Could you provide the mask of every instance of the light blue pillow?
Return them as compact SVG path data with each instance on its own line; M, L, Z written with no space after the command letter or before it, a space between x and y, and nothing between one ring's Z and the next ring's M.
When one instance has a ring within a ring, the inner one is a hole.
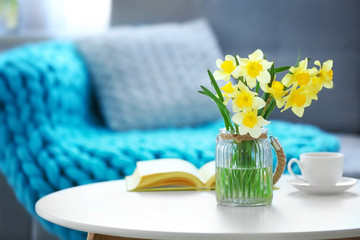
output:
M173 23L138 26L129 26L117 27L104 34L81 39L77 41L77 45L87 64L94 83L104 119L110 128L116 130L144 129L201 125L219 119L220 115L214 103L208 98L198 93L201 84L209 87L210 81L207 74L207 69L214 70L216 59L222 55L216 39L208 23L204 20L197 20L185 23Z

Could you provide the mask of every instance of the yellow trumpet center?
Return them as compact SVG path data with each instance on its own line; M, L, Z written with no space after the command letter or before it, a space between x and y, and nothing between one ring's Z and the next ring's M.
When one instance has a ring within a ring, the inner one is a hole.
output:
M243 120L243 121L244 126L251 128L253 128L257 122L257 117L255 113L253 112L247 112L244 117Z
M229 82L221 88L225 93L233 93L235 91L234 87L233 87L231 82Z
M283 91L284 87L284 86L281 82L275 81L272 83L272 88L275 92L275 94L279 95L277 94L279 94Z
M328 77L330 77L331 80L333 77L333 70L331 69L326 73Z
M221 65L221 67L224 71L225 73L230 74L233 72L236 67L235 66L232 61L228 60L225 60Z
M248 108L252 106L252 101L253 97L248 93L244 92L246 93L241 93L240 95L236 97L235 102L236 105L240 108Z
M294 100L295 106L296 104L299 108L300 107L304 105L306 101L306 97L303 95L298 93L294 95Z
M247 71L248 75L252 76L250 77L254 77L258 76L263 69L263 66L258 62L250 62L247 67Z
M303 86L307 84L310 80L310 74L305 72L306 73L299 73L295 75L295 81L300 85L298 86Z

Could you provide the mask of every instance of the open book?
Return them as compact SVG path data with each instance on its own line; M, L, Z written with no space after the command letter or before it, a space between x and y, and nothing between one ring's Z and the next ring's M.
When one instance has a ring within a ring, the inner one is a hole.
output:
M215 188L215 161L212 161L205 164L199 169L189 162L181 159L172 159L159 159L137 162L136 169L132 175L125 177L128 191L155 191L178 190L207 190Z

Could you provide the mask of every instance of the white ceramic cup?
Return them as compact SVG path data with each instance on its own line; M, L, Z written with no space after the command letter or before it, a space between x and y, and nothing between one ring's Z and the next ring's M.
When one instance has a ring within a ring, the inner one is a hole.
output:
M300 155L300 160L293 158L288 163L288 170L292 176L302 181L308 182L310 185L319 186L334 186L339 181L342 176L344 160L344 157L342 153L328 152L312 152L310 153L304 153ZM293 172L291 167L293 163L297 163L299 165L303 178L300 178Z

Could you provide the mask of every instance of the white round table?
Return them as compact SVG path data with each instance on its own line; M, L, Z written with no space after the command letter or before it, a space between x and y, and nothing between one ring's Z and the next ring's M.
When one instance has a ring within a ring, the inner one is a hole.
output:
M161 192L127 192L125 188L125 182L121 180L92 184L71 188L50 194L40 199L36 204L36 211L39 216L53 223L69 228L96 234L89 234L88 239L125 239L114 237L104 237L104 235L134 238L157 239L224 239L323 239L346 238L360 236L360 184L338 195L311 195L297 190L287 182L288 176L283 176L277 185L280 189L274 191L274 197L271 205L262 207L227 207L216 204L215 191L183 191Z

